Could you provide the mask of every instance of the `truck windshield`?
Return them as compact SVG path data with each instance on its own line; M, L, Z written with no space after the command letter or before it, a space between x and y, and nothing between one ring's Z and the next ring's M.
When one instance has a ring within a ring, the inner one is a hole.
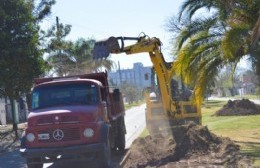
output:
M39 87L33 90L32 97L32 109L38 109L42 108L49 107L64 105L89 105L96 104L98 101L98 94L97 90L96 85L92 84L88 84L84 83L77 84L73 83L75 84L66 84L52 85Z

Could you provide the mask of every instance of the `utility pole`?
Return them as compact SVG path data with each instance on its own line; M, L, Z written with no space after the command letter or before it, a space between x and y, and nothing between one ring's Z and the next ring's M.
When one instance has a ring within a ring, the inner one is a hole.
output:
M59 40L60 42L60 34L59 23L59 19L56 15L56 22L57 32L56 33L57 37Z
M63 76L63 69L62 65L63 67L62 63L61 50L61 45L60 47L61 41L61 35L60 28L59 19L57 15L56 18L56 27L57 29L56 34L58 42L58 48L59 46L58 53L58 58L60 63L58 64L59 66L59 71L61 71L57 73L61 73L58 75L61 76L59 75Z
M119 76L120 84L122 84L122 78L121 73L120 64L118 60L118 66Z

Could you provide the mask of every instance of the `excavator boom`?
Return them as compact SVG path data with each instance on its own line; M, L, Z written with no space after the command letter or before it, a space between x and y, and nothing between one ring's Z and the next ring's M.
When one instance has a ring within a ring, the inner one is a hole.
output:
M154 38L150 39L151 38L146 38L146 36L137 38L133 37L110 37L107 39L99 41L96 42L94 47L93 54L93 59L106 59L109 55L113 53L116 54L120 53L133 54L145 52L154 52L154 51L159 49L161 45L161 43L159 39L158 38ZM129 45L125 47L125 41L127 40L132 40L137 41L135 44L131 45ZM119 44L119 39L121 42L121 47Z
M128 55L132 54L143 53L148 53L152 62L158 79L159 85L160 95L158 95L158 101L151 101L147 95L146 100L147 110L146 115L146 120L150 123L156 120L167 119L165 120L172 119L176 123L182 123L191 120L201 124L201 116L200 107L191 103L191 101L182 101L175 99L173 93L173 89L178 89L178 87L172 88L173 84L172 85L173 80L171 74L173 74L171 68L167 65L161 52L161 41L157 38L150 38L146 36L140 37L110 37L107 39L100 41L96 41L93 52L93 59L105 59L111 54L117 54L124 53ZM136 42L130 45L125 46L125 41L129 40Z
M157 38L148 38L147 36L143 36L143 37L136 38L132 37L109 37L108 39L96 42L93 52L93 58L96 59L105 59L111 54L115 54L124 53L128 55L132 54L143 53L149 53L150 58L154 66L154 68L159 79L160 86L160 90L163 96L162 97L162 101L166 110L166 111L170 111L171 106L170 103L170 95L169 86L170 78L168 70L163 56L161 52L161 43L159 39ZM137 42L131 45L125 46L125 41L128 40L135 41ZM121 41L121 46L119 45L119 41Z

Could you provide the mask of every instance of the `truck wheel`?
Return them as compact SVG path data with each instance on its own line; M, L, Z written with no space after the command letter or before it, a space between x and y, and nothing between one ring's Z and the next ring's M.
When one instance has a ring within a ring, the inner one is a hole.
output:
M120 129L120 131L118 135L117 142L118 140L117 145L118 150L122 151L125 150L125 133L123 129Z
M110 168L111 164L111 152L109 138L105 144L105 146L104 151L101 151L100 156L100 166L98 167L106 168Z
M120 123L119 125L119 129L118 127L119 131L118 134L116 138L116 147L117 147L119 151L124 151L125 149L125 131L124 118L122 118Z
M43 167L43 163L36 163L41 161L41 159L39 158L29 158L31 159L27 159L27 167L30 168L42 168Z

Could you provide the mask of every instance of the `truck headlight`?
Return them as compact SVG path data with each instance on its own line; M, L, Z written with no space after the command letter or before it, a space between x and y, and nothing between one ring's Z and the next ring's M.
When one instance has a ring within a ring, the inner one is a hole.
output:
M35 140L35 137L33 133L29 133L29 135L28 133L26 137L27 141L32 142Z
M88 138L93 137L94 133L94 130L90 128L86 128L83 133L84 136Z

